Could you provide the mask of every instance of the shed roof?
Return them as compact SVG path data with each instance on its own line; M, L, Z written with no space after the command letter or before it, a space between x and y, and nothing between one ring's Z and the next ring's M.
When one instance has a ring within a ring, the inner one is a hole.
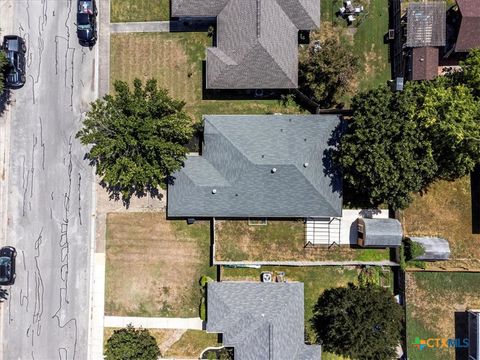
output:
M223 333L223 344L227 347L234 347L235 360L284 360L320 360L322 348L318 345L306 345L304 341L304 292L303 283L220 282L209 282L207 286L207 316L206 331Z
M448 260L450 256L450 249L448 241L444 239L436 237L410 237L411 242L412 241L420 244L424 247L425 251L423 255L416 258L418 260L425 260L429 261L442 260Z
M412 49L412 80L430 80L438 76L439 54L439 49L434 47L418 47Z
M364 246L369 247L393 247L400 246L403 238L403 234L402 227L399 221L396 219L386 218L388 219L380 218L359 218L358 221L364 223Z
M457 4L462 17L455 47L455 52L465 52L475 48L480 48L480 8L478 0L457 0Z
M206 71L206 87L214 89L255 89L278 88L296 88L298 84L298 30L311 30L317 28L320 22L320 1L314 0L172 0L172 16L212 16L217 17L216 47L207 48Z
M435 2L412 2L408 4L407 19L407 37L406 46L408 47L445 46L446 40L446 4L442 1L437 1Z
M337 115L272 115L266 116L248 115L204 116L204 140L202 156L189 156L182 169L174 174L168 188L168 216L173 217L214 217L237 218L260 217L281 218L310 217L328 217L341 216L342 201L341 192L341 177L328 173L331 162L332 139L341 122Z

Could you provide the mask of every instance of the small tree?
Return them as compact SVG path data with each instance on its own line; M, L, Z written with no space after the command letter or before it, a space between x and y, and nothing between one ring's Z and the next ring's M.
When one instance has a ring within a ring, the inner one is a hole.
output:
M340 41L336 36L332 36L323 41L314 41L300 57L299 70L299 83L302 92L323 107L330 107L336 104L348 89L359 67L359 61L357 56L351 50L351 48L346 41Z
M161 355L155 339L147 329L136 329L131 325L126 326L128 327L115 331L107 341L105 351L106 360L157 360Z
M400 343L403 317L403 312L401 307L395 300L391 294L381 287L370 285L359 287L350 284L345 288L337 288L326 290L319 298L314 308L314 315L312 319L312 324L317 336L317 341L321 343L324 350L353 359L370 360L383 360L394 359L396 346Z
M120 199L120 194L127 207L132 195L143 196L148 193L153 196L157 195L158 187L165 188L167 177L181 167L188 151L186 146L193 133L190 119L183 110L184 102L170 98L165 90L157 88L156 80L149 79L144 87L139 79L134 79L132 92L127 83L117 80L114 85L115 94L106 96L92 103L92 107L84 121L84 126L77 135L83 145L92 145L86 156L96 168L96 172L101 178L101 185L108 189L111 198Z

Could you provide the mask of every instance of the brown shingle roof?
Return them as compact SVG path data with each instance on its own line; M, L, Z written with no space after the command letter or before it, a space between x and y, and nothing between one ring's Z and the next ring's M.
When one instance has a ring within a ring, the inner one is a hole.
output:
M432 47L422 47L418 48L413 48L412 53L412 80L430 80L434 78L438 75L439 53L438 48Z
M457 0L457 4L462 17L459 31L455 48L455 52L465 52L471 50L471 49L480 47L480 2L477 0Z

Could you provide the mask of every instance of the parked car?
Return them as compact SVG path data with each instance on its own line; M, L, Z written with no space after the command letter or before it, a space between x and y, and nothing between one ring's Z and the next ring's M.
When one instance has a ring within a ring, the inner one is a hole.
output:
M79 41L80 45L90 47L96 44L97 37L96 18L97 12L94 0L78 0L77 21L77 34Z
M16 257L17 253L15 247L7 246L0 249L0 285L13 285L15 281L16 274L15 273L15 267Z
M3 37L2 50L5 52L8 62L5 72L5 82L7 87L12 88L20 88L24 85L26 80L25 71L25 59L26 47L24 39L15 35L9 35Z

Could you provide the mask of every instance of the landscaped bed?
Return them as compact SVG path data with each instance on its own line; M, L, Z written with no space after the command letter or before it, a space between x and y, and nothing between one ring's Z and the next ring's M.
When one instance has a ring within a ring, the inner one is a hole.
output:
M470 180L468 176L453 182L440 181L434 184L423 196L417 195L409 208L402 212L402 221L407 236L436 236L447 239L450 244L451 260L446 262L427 263L428 268L442 267L447 268L480 269L480 246L480 234L472 234L472 221Z
M416 360L457 359L468 359L464 349L444 348L440 349L424 347L423 351L414 346L416 339L441 338L451 339L458 338L462 341L466 336L466 309L478 309L480 305L480 299L477 294L480 286L480 274L476 273L419 272L413 273L407 273L406 290L407 318L407 335L408 357Z
M170 4L169 0L111 0L111 22L132 22L155 21L167 21L170 17Z
M123 80L131 83L135 77L145 80L149 78L156 78L160 86L167 89L170 95L186 102L186 110L196 121L200 121L203 114L262 114L285 113L304 113L304 111L291 101L248 99L249 100L204 100L202 92L202 63L205 58L205 48L212 45L212 38L208 37L206 33L153 33L111 34L111 84L116 80Z
M314 247L305 245L305 223L301 220L282 221L268 220L267 225L252 225L249 221L235 220L215 220L215 261L222 261L341 261L390 261L390 251L386 249L370 249L352 248L348 246Z
M203 274L215 278L215 268L209 266L210 232L210 223L206 221L198 221L192 225L187 225L185 221L167 221L164 213L115 213L107 215L106 272L105 315L135 316L198 317L202 295L199 280Z

